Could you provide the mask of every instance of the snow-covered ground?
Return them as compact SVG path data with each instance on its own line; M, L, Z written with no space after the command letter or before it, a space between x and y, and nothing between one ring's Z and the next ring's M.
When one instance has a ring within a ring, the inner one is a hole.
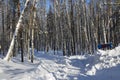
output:
M7 62L2 59L0 59L0 80L119 80L120 78L120 46L118 47L115 48L115 49L103 51L104 50L97 50L99 51L95 53L97 54L91 55L85 55L77 56L65 57L61 56L44 54L44 52L41 52L35 53L35 58L34 63L31 63L25 59L25 61L24 63L20 62L20 61L19 57L14 58L9 62Z

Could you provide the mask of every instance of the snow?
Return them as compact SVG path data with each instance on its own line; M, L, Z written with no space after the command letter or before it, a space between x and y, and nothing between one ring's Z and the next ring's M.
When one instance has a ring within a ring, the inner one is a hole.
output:
M67 57L68 56L62 57L64 56L60 56L62 52L60 51L58 51L59 53L55 55L52 54L54 54L53 51L49 51L47 54L43 51L36 52L35 54L35 58L34 63L32 63L25 58L25 62L20 62L20 56L14 57L10 62L4 61L4 60L0 58L0 80L117 80L120 78L119 73L120 75L120 46L119 46L114 49L110 50L99 50L95 53L97 54L91 55L86 54L84 55L79 55Z

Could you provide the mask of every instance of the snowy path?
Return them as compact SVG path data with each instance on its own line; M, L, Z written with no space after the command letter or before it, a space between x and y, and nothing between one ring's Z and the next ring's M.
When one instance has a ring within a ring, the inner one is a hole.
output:
M80 76L79 68L71 66L70 64L69 66L69 60L66 60L66 58L60 57L62 58L52 57L51 58L47 55L46 54L47 58L43 59L45 58L40 58L40 62L39 65L35 71L31 73L32 75L29 74L28 76L25 77L27 77L29 76L29 79L28 78L26 79L29 80L78 80L77 77Z
M12 61L8 62L4 61L0 58L0 80L107 80L116 80L120 79L120 75L119 77L120 71L120 46L114 49L105 51L101 50L95 54L93 55L87 55L75 56L67 57L50 55L41 53L37 53L35 54L35 58L34 63L31 63L26 60L25 61L24 63L21 63L19 57L13 58Z

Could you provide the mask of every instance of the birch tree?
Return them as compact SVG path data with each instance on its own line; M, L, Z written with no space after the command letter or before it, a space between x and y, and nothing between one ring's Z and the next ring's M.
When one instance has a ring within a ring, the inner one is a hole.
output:
M25 10L27 7L29 0L26 0L25 6L21 14L17 24L16 27L15 31L13 35L13 36L9 49L5 58L3 59L9 61L12 55L13 55L12 52L12 51L14 47L15 38L18 36L18 32L20 28L21 22L22 24L23 17Z

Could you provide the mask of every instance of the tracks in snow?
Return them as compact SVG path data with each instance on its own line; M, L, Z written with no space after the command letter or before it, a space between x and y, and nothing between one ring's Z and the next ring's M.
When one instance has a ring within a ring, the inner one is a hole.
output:
M38 67L37 68L36 72L42 74L40 75L44 75L44 77L47 73L47 76L51 76L53 79L48 78L50 79L43 79L46 80L75 80L73 79L68 79L71 78L75 78L77 74L77 77L80 73L78 68L74 67L69 64L69 60L67 59L61 59L63 60L57 59L53 60L47 59L40 59L40 63Z
M66 71L67 69L65 65L61 64L57 64L56 62L49 60L41 60L40 64L37 69L36 72L42 72L42 75L43 73L45 77L45 75L48 76L49 77L50 76L54 79L49 79L51 78L45 80L67 80L67 75ZM47 74L48 75L46 75L46 74Z

